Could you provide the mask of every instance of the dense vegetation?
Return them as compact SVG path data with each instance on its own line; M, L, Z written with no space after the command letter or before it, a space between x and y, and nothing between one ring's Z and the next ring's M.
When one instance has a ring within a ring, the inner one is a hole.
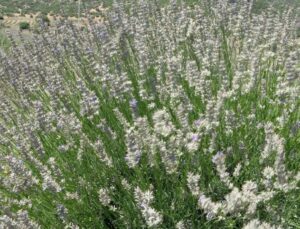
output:
M41 0L0 0L0 14L6 14L21 13L25 14L36 13L41 13L48 14L46 13L60 14L64 14L70 16L77 16L78 9L78 5L79 1L71 0L47 0L49 1ZM82 0L81 3L82 10L94 8L98 6L102 3L106 6L110 5L111 0L106 0L102 1L96 0L90 0L86 1Z
M57 14L61 15L62 14L70 16L78 16L78 7L79 1L81 4L81 11L85 13L85 10L89 11L90 9L94 9L100 5L102 5L105 7L110 7L114 1L112 0L55 0L0 0L0 15L3 14L21 13L25 14L36 13L40 13L49 14L47 13ZM266 9L270 4L274 6L278 9L288 5L292 7L300 6L300 1L296 0L275 0L271 1L265 0L254 0L254 6L255 10ZM192 0L178 0L178 2L184 2L188 4L194 4L200 2L204 2L206 1ZM161 5L166 5L170 0L152 0L156 2ZM228 2L238 2L238 0L228 0Z
M29 42L21 39L20 44L5 38L4 43L11 47L8 52L0 51L0 228L239 228L251 229L280 228L300 228L300 89L299 42L296 29L297 8L255 10L251 1L227 2L220 0L210 0L191 6L173 1L163 7L155 1L126 1L126 5L119 2L103 13L104 22L99 24L91 20L84 29L63 18L50 29L42 26Z

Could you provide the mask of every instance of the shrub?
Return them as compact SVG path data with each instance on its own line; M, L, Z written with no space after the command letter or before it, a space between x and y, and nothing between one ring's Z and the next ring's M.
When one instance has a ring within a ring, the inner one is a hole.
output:
M132 1L114 6L106 16L105 23L97 25L93 22L83 30L69 22L41 31L42 35L35 37L34 41L11 50L12 55L0 56L0 128L0 207L0 228L10 228L17 224L24 228L248 228L299 228L300 208L300 140L300 89L298 60L299 51L294 29L294 11L288 9L280 13L269 11L256 15L247 1L236 1L235 5L223 0L201 1L192 8L174 1L163 9L157 6L154 1Z
M27 22L20 22L19 25L19 29L22 30L29 30L30 28L30 24Z

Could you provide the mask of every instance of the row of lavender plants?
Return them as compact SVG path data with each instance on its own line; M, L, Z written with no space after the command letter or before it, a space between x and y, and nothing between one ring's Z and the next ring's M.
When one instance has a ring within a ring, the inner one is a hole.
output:
M12 47L9 53L0 52L0 228L174 228L179 229L202 228L238 228L251 229L300 228L300 115L299 42L296 37L296 9L287 9L280 13L271 8L258 14L252 12L253 1L236 1L210 0L191 6L173 1L162 9L156 1L135 1L119 1L109 10L102 13L103 22L98 24L90 20L87 26L81 27L63 19L52 29L41 26L39 34L35 34L32 41L23 41L20 45L11 40Z

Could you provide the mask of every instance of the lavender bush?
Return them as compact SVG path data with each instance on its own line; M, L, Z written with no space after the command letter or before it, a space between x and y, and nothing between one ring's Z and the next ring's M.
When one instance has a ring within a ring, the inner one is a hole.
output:
M246 228L300 228L300 116L299 41L296 37L296 9L287 9L280 13L271 8L259 14L252 13L252 2L229 3L221 0L214 0L189 7L174 1L162 8L154 1L135 1L115 4L111 10L103 12L103 23L96 24L91 20L84 30L69 21L60 21L53 30L42 26L32 41L23 41L21 45L11 42L12 48L8 54L0 53L0 228Z

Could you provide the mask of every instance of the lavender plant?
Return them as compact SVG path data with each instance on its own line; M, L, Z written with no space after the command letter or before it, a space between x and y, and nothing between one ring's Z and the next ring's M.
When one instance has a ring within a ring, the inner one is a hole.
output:
M120 2L103 13L103 22L97 25L92 19L84 30L63 18L52 31L42 26L39 33L34 36L33 41L23 41L21 45L11 42L12 49L8 54L0 53L0 228L246 228L299 228L300 214L300 169L300 114L299 41L296 37L296 10L287 9L280 13L271 8L258 14L252 13L252 1L242 1L238 3L216 0L197 4L192 7L173 1L162 9L155 1Z

